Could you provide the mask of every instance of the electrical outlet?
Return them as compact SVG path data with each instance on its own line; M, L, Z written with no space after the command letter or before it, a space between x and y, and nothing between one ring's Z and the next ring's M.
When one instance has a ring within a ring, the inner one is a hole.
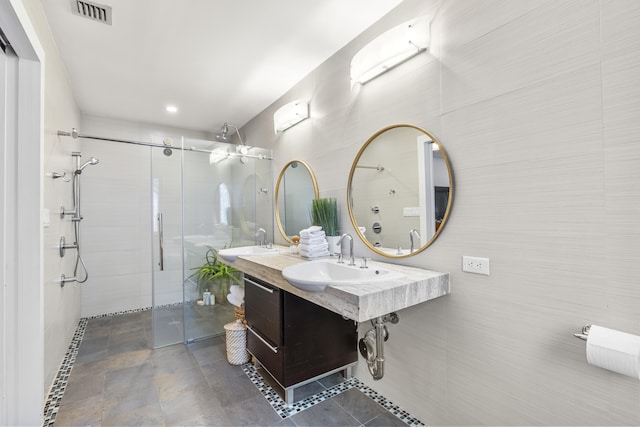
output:
M485 275L490 276L490 262L489 258L485 258L468 256L462 256L462 271L472 273Z

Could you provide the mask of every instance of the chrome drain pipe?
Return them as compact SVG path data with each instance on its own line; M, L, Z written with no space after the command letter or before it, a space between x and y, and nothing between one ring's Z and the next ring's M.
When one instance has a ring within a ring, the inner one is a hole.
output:
M384 375L384 342L388 340L389 335L385 322L398 323L399 318L395 312L386 315L376 317L375 322L372 318L372 323L374 328L369 330L359 342L359 349L361 354L367 361L368 369L374 380L380 380Z

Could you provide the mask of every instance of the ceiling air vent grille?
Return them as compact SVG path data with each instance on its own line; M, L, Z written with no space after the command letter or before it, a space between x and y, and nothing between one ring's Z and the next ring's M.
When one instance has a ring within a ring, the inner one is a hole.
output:
M84 17L110 25L112 24L112 8L109 6L102 5L95 3L82 0L71 0L72 12L77 15Z

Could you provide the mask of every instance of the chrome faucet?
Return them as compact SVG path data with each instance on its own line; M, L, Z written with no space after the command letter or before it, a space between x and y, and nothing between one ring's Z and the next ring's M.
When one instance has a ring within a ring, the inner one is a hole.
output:
M342 252L343 246L342 244L345 238L348 238L350 243L349 249L350 251L349 255L350 257L350 261L349 265L351 266L355 266L355 259L353 247L353 238L350 234L346 233L340 237L340 238L338 242L338 246L339 244L341 249L338 258L338 263L343 263L343 256Z
M266 238L266 233L265 229L261 228L260 228L255 232L256 239L258 239L258 237L261 233L263 236L263 240L257 240L257 243L260 247L262 247L266 246L266 242L267 236Z
M422 238L421 237L419 233L416 229L411 229L409 234L410 240L410 252L411 254L414 250L414 236L417 237L418 240Z

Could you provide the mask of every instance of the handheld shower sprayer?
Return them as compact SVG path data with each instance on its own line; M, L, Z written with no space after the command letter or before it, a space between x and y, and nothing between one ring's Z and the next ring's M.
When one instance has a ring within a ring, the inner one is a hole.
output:
M91 157L88 161L84 163L76 169L75 174L80 174L85 167L89 165L95 165L99 163L99 159L95 158L96 157Z

